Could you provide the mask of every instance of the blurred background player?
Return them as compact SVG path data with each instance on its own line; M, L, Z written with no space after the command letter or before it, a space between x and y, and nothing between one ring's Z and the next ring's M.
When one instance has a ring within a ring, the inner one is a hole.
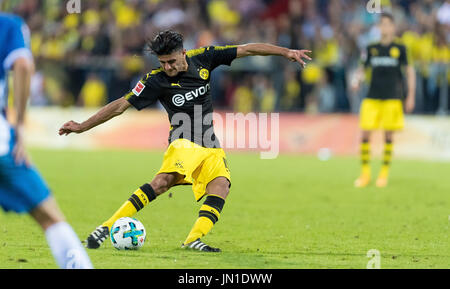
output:
M47 186L37 171L29 162L25 148L24 139L24 125L27 101L30 93L30 80L34 70L34 63L29 47L29 30L21 18L16 16L0 13L0 43L2 43L0 50L0 107L2 111L0 118L0 205L6 211L14 211L18 213L26 212L30 214L43 229L50 248L60 268L93 268L89 258L72 228L65 220ZM9 123L6 118L7 90L7 73L12 67L14 102L16 110L16 118L14 126Z
M131 217L145 206L172 187L178 185L191 185L197 202L205 196L205 201L200 209L198 218L181 247L206 252L220 252L219 248L213 248L203 243L200 239L208 233L219 219L231 186L231 180L225 154L214 134L212 118L208 118L213 111L212 100L210 92L210 76L212 71L220 65L230 65L234 59L253 55L279 55L305 66L303 59L312 59L304 53L312 51L304 50L294 50L264 43L255 43L233 46L209 46L187 51L183 46L183 35L172 31L165 31L158 33L149 46L157 56L161 66L144 76L131 91L121 98L103 107L98 113L81 123L70 121L64 124L59 131L59 135L67 135L73 132L82 133L123 113L131 105L140 110L159 101L168 113L171 124L169 139L169 146L166 151L161 168L152 181L141 186L131 196L112 216L89 235L86 244L88 248L98 248L108 236L110 229L116 220L122 217ZM187 116L187 124L184 117L180 123L180 115ZM199 128L195 127L195 123L200 123Z
M364 66L371 69L371 80L368 94L361 104L359 125L362 131L360 154L362 166L360 175L353 185L357 187L366 187L371 181L370 154L370 138L373 131L381 128L384 132L384 144L383 163L376 181L376 187L383 187L387 185L393 149L393 133L404 128L403 101L405 93L403 71L406 71L407 91L404 107L407 113L411 113L415 105L415 72L413 66L409 63L406 48L396 40L396 28L392 14L384 13L380 16L379 27L382 40L368 46L365 53ZM358 90L360 83L364 80L365 70L360 67L352 84L354 91Z

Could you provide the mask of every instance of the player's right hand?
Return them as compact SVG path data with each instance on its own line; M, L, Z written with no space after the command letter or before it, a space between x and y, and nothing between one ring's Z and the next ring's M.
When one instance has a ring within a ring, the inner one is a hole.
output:
M82 127L81 129L81 124L71 120L63 125L59 130L59 135L67 135L73 132L75 133L79 133L83 132Z

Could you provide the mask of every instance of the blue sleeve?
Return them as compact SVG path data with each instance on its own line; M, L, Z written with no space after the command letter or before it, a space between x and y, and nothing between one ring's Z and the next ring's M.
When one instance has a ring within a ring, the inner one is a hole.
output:
M29 30L26 24L19 18L13 18L13 20L9 22L8 29L5 34L5 40L2 45L4 50L3 54L5 57L3 64L5 69L9 69L18 57L22 57L31 58L31 52L29 48L29 44L30 34Z

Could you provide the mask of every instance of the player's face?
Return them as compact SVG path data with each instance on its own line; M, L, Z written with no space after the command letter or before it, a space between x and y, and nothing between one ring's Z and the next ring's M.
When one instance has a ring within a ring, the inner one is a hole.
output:
M379 27L382 39L387 37L391 38L395 36L395 26L394 22L390 19L386 17L382 17L381 21L380 19Z
M176 76L179 72L184 71L186 68L186 50L184 49L182 50L173 52L173 53L166 55L159 55L158 57L162 70L170 77Z

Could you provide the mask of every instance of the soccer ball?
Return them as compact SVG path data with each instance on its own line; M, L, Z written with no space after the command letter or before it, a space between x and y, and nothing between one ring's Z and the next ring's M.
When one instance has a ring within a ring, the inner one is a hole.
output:
M110 236L111 241L114 247L119 250L136 250L143 246L146 239L146 232L144 227L142 223L136 219L128 217L124 217L117 220L114 224L111 229Z

